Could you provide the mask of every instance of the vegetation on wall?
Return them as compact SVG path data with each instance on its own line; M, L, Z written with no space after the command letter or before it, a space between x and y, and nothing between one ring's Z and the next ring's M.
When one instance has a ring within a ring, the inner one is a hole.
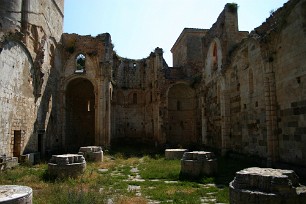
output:
M230 12L236 12L238 8L237 4L235 3L229 3L227 4L227 8L228 8Z

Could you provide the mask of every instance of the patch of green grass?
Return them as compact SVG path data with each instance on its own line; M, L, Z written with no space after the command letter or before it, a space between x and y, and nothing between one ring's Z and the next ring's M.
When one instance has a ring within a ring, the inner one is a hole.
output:
M216 195L217 202L220 203L229 203L229 188L227 187L220 189Z
M180 161L178 160L167 160L163 158L159 158L155 159L147 156L143 158L143 162L139 165L140 173L141 177L145 179L160 179L177 180L179 179L180 169Z
M156 155L140 157L130 157L122 153L118 153L111 155L105 155L103 163L94 163L88 162L86 170L84 174L77 178L58 179L48 177L48 168L47 164L31 166L19 166L14 169L8 171L0 172L0 185L6 185L10 184L30 186L33 190L33 204L58 203L106 203L109 198L115 203L147 203L149 199L158 201L162 203L172 202L173 203L201 203L201 199L214 199L218 202L223 203L229 203L229 190L228 186L229 182L233 180L236 171L252 166L251 162L237 160L239 159L218 158L218 172L216 176L204 177L192 180L180 180L180 160L166 160L162 155ZM128 185L141 186L140 190L141 196L136 196L134 191L128 192ZM139 173L144 182L129 180L130 177L134 177ZM131 168L138 168L139 172L131 172ZM99 169L108 169L108 171L101 172ZM216 201L207 201L208 203Z

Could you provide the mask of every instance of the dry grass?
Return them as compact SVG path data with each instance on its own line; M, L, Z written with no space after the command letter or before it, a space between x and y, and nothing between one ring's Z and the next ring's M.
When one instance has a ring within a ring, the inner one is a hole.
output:
M120 199L119 197L117 201L116 199L116 203L121 204L147 204L148 202L148 200L144 198L140 197L133 197L121 196Z
M218 201L228 202L228 189L219 189L216 187L204 187L200 180L191 182L179 180L180 161L170 161L166 160L162 157L153 157L146 156L141 158L137 157L128 157L120 154L108 155L104 157L104 161L100 163L87 163L87 169L83 175L75 179L69 178L61 180L48 178L47 164L31 166L20 166L10 171L0 172L0 185L6 185L10 184L31 186L33 190L33 203L38 204L58 204L56 203L64 204L68 203L89 204L108 203L109 198L115 203L123 204L148 203L149 199L163 203L171 202L176 203L200 203L200 198L214 192ZM137 173L130 170L137 167L141 176L146 181L140 182L129 180L129 176L135 177ZM140 190L141 196L136 196L135 192L128 191L128 185L135 185L140 186ZM99 169L109 169L105 172L100 172ZM164 181L175 181L174 183Z

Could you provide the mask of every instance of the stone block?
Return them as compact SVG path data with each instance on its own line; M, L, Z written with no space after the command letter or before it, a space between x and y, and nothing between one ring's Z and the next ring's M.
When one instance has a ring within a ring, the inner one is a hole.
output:
M230 203L241 204L247 203L251 204L260 203L284 203L282 204L302 203L303 199L305 199L306 190L305 186L301 186L299 183L298 178L294 171L290 170L275 169L269 168L264 168L252 167L236 172L236 175L234 179L230 184Z
M35 158L34 153L28 153L30 154L21 155L20 158L20 163L25 163L34 164L35 162Z
M16 167L18 164L18 158L16 157L9 157L4 156L0 157L0 171L3 170L10 169Z
M103 160L103 154L102 147L98 146L88 146L84 147L80 147L79 152L78 154L83 155L85 157L86 161L102 162Z
M217 173L217 160L215 157L214 153L210 152L200 151L195 151L193 152L185 152L182 159L181 160L181 169L180 174L182 177L186 177L195 178L203 176L211 176Z
M51 176L54 176L60 178L65 178L70 177L74 178L79 176L80 175L85 172L86 166L86 162L83 156L78 154L65 154L63 155L53 155L48 164L48 171Z
M165 159L173 160L178 159L182 159L184 153L188 151L187 149L166 149L165 152Z

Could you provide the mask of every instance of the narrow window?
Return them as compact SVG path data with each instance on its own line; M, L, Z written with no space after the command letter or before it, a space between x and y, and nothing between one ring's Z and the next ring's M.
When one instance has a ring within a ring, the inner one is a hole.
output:
M79 54L76 59L76 68L75 73L84 73L85 71L85 59L86 59L85 55L81 54Z
M181 102L179 101L177 101L177 110L180 111L181 109Z
M135 93L133 93L133 104L137 104L137 94Z
M214 43L213 54L213 63L216 64L217 64L218 58L217 49L217 45L218 44Z
M90 100L88 100L87 105L87 111L90 112L91 111Z
M253 72L251 68L249 71L249 92L251 95L254 91L253 75Z

